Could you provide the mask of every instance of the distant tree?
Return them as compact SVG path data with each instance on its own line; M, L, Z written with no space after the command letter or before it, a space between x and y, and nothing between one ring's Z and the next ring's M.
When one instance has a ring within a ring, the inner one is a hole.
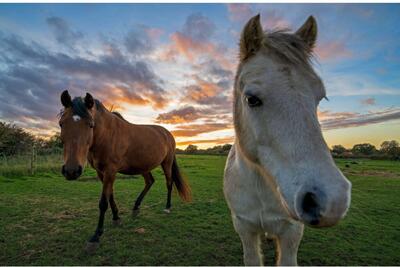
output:
M380 152L389 156L390 158L395 159L400 159L400 148L399 144L396 140L392 140L390 141L384 141L381 145Z
M367 155L365 156L371 155L377 152L377 150L375 146L371 144L367 143L362 143L364 144L358 144L354 145L352 149L352 153L356 155Z
M228 153L230 150L232 146L231 144L226 144L222 146L222 148L223 152Z
M47 146L51 148L63 148L63 145L61 139L60 133L57 133L51 137L50 138L47 142Z
M186 153L193 154L197 152L198 151L198 147L195 145L189 144L185 150Z
M338 155L342 154L348 150L343 146L341 145L335 145L333 146L332 147L332 152L338 154Z
M35 139L33 135L25 131L21 128L13 124L2 122L0 122L0 154L8 156L26 152L30 150L34 143Z

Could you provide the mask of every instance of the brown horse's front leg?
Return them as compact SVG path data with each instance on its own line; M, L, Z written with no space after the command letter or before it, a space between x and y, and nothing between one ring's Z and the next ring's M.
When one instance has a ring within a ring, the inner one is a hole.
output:
M100 240L100 236L103 234L104 230L104 219L110 197L112 193L112 183L104 181L103 184L103 190L99 203L99 215L98 224L96 229L94 235L90 238L86 248L87 252L92 253L96 250L99 245Z
M110 196L109 201L113 216L113 224L115 225L119 225L121 224L121 220L118 214L119 211L114 199L113 192Z

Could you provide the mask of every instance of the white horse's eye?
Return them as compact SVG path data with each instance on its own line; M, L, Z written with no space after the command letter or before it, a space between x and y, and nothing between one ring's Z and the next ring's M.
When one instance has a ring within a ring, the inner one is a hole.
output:
M250 108L251 107L255 107L260 106L262 105L262 101L257 97L253 95L246 95L245 98L246 96L246 101Z

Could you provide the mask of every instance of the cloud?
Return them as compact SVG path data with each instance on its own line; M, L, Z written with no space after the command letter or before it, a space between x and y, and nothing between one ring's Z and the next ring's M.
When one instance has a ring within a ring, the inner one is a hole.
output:
M344 42L340 41L328 41L319 44L317 41L317 45L315 49L315 53L318 57L319 58L323 60L334 60L348 58L352 57L353 53L347 48Z
M214 33L215 31L215 26L213 22L206 17L200 13L195 13L188 16L184 25L183 24L183 29L182 33L186 36L190 37L192 40L197 41L206 41L210 39Z
M148 54L154 50L154 46L153 41L163 33L159 30L154 28L150 28L144 25L139 25L134 28L130 30L127 34L124 39L124 44L128 52L134 55L143 55Z
M261 25L262 23L264 29L270 30L283 29L287 29L291 27L291 23L282 16L284 15L280 14L277 10L269 9L263 9L261 13Z
M200 72L199 76L206 77L223 87L227 89L231 89L233 83L234 77L233 72L231 69L227 69L221 66L218 62L213 59L208 59L205 61L200 63L193 66L193 69L199 72Z
M219 85L215 83L204 80L194 75L195 83L184 88L184 95L182 99L183 102L194 103L201 105L214 106L218 106L221 108L227 106L227 102L229 105L229 98L224 95L225 89Z
M64 45L71 49L75 48L77 42L82 39L84 35L81 32L77 31L73 31L65 20L59 17L54 16L50 17L49 17L45 20L51 29L55 37L57 42L62 45Z
M232 128L231 124L225 123L206 123L204 124L193 124L187 125L183 124L177 127L177 129L172 131L172 134L176 137L191 137L196 136L203 133L208 133L222 130L231 129L233 129Z
M367 99L362 99L361 102L361 104L366 105L375 105L375 98L365 98Z
M359 113L353 112L334 112L327 110L324 111L318 110L318 116L319 120L323 121L326 120L334 119L338 120L351 118L355 117L359 115Z
M233 70L237 61L235 52L232 51L220 43L218 44L214 43L211 39L216 29L214 23L200 13L196 13L187 17L182 29L171 34L170 37L171 43L165 46L163 50L160 52L159 59L165 61L176 62L177 59L183 59L188 60L189 64L196 65L209 60L213 60L224 69L229 70Z
M155 121L158 123L174 124L178 124L183 123L192 122L202 117L202 115L200 111L192 106L188 106L179 109L175 109L166 113L163 113L159 114Z
M227 4L229 14L229 18L233 21L237 21L242 22L247 20L250 19L253 14L250 4Z
M322 112L323 116L319 116L321 121L322 129L325 130L337 129L342 128L355 127L384 122L394 120L400 119L400 108L393 108L385 110L382 111L370 112L366 114L362 114L350 112L342 112L336 113L328 111Z
M150 65L141 60L132 61L114 44L106 43L104 53L88 57L78 56L72 56L68 54L57 52L52 52L38 43L25 41L21 37L14 35L7 35L0 32L0 61L3 65L0 74L0 111L1 117L24 124L33 126L32 120L43 120L54 123L57 114L61 107L59 96L62 90L69 89L73 95L80 95L89 90L95 97L111 105L116 102L116 105L121 106L125 103L137 105L151 105L155 108L164 108L169 101L163 88L164 81L154 73Z
M215 30L215 25L209 19L198 13L188 16L181 30L175 32L170 35L170 39L171 43L163 48L161 55L162 60L169 62L169 64L179 64L183 65L185 70L183 74L184 79L188 79L187 84L182 87L179 103L184 108L178 108L158 115L155 121L161 123L176 124L177 126L173 132L176 136L183 137L195 136L204 133L212 132L226 128L232 122L231 115L231 110L232 102L231 95L232 85L234 78L233 71L237 62L236 52L221 45L211 38ZM187 124L201 120L203 124ZM184 123L188 127L180 127Z
M202 60L207 59L213 59L226 69L233 69L234 65L233 61L229 59L225 56L226 49L223 47L219 47L212 43L207 41L203 42L197 41L184 34L180 32L176 32L171 35L172 44L168 47L164 53L169 56L164 58L174 59L177 57L182 57L189 61L189 63L195 64Z

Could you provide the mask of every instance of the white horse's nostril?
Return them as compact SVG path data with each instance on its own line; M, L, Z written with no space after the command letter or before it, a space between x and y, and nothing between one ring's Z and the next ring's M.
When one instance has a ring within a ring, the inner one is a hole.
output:
M304 215L303 216L307 221L309 224L314 225L318 225L320 220L321 214L321 209L320 205L319 200L316 194L311 192L307 192L304 196L301 205L302 211Z
M303 211L307 213L314 213L319 207L317 197L314 193L310 192L307 192L304 197L303 199L302 206Z

